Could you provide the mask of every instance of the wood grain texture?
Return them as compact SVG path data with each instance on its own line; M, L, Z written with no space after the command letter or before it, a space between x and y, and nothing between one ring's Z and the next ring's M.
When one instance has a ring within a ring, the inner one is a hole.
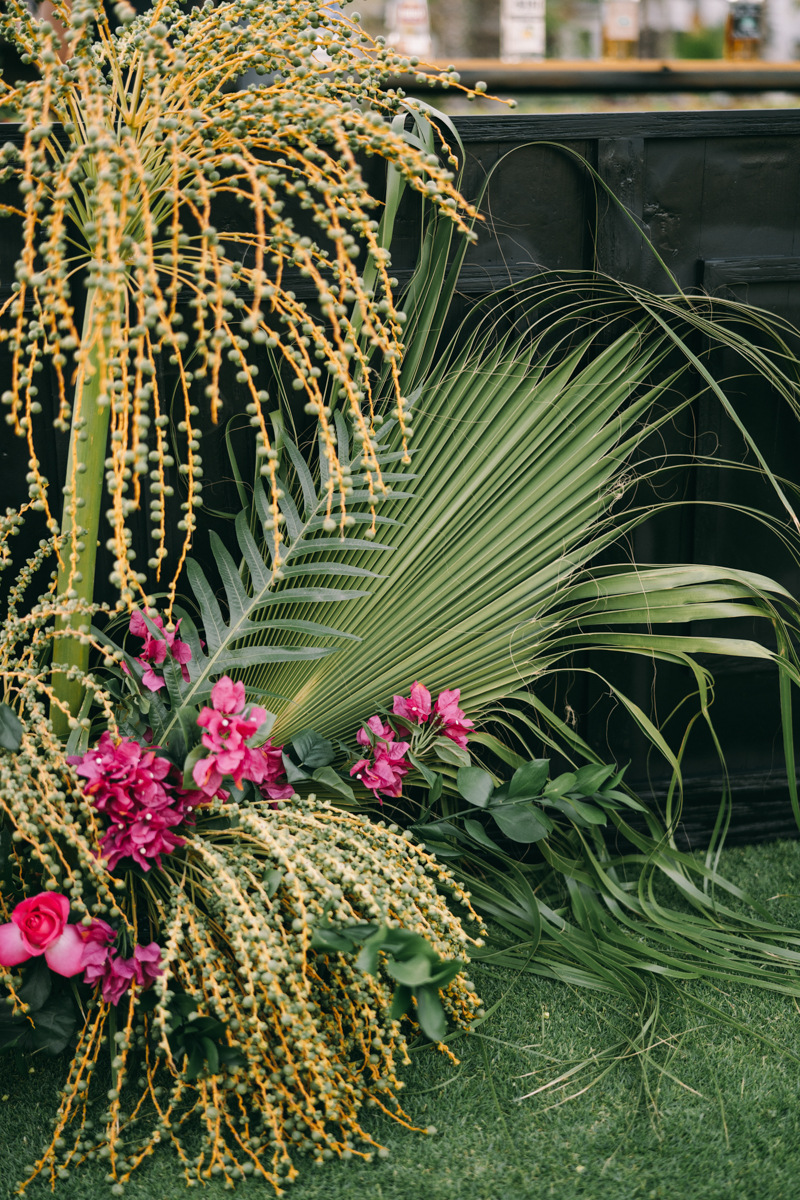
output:
M607 137L681 138L692 137L758 137L783 134L795 137L800 135L800 109L777 110L699 111L634 113L540 114L484 116L456 116L451 119L464 143L493 141L511 143L539 140L566 141Z

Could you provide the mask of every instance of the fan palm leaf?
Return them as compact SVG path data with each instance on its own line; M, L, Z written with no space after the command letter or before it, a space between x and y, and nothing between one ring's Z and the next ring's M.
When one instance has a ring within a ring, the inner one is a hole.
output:
M326 660L289 662L251 676L251 682L294 699L279 716L279 732L309 725L336 736L351 735L364 714L419 677L432 689L459 686L470 707L485 705L541 674L579 647L625 650L682 662L701 652L776 659L776 654L749 640L630 630L626 627L760 615L772 620L796 617L796 602L779 584L754 574L693 566L589 569L598 553L644 518L647 512L625 512L616 520L611 510L632 477L631 458L647 437L690 400L674 388L684 367L669 364L675 339L646 318L635 321L609 344L602 326L567 349L544 344L552 335L474 339L434 370L414 400L414 498L400 508L389 501L382 512L399 520L381 537L395 549L387 576L371 582L369 598L351 607L337 627L362 639ZM347 561L364 569L374 568L378 552L369 548L345 553ZM789 655L778 663L797 681L796 665ZM389 423L382 445L393 447L396 434ZM310 620L312 608L295 607L294 616ZM654 410L671 391L674 404Z

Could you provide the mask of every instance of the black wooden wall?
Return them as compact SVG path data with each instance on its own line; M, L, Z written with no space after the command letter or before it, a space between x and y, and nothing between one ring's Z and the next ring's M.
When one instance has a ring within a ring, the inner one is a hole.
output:
M676 290L647 241L682 287L739 298L800 324L800 112L743 111L458 118L455 123L468 151L465 193L476 196L484 174L495 166L484 207L487 221L462 273L462 291L475 295L523 278L535 270L599 269L618 279L666 293ZM782 750L776 674L769 666L742 659L708 661L718 685L713 711L731 775L733 802L731 841L797 834L790 807ZM710 562L759 571L777 578L796 595L800 594L800 570L777 539L716 503L753 504L778 512L765 486L756 476L696 467L674 483L668 498L684 498L691 504L649 524L636 536L634 548L638 562ZM602 696L603 688L578 677L560 699L575 712L581 733L598 748L606 744L619 762L631 758L630 779L655 800L663 799L669 782L662 763L648 757L627 716ZM727 383L728 392L777 474L799 484L800 429L790 411L759 381L744 378ZM690 845L704 844L717 813L722 777L711 738L697 727L684 760L686 787L683 833ZM595 657L584 663L620 683L646 710L663 720L691 686L687 672L661 665L656 673L647 662L601 662ZM713 400L700 400L691 416L695 424L676 432L675 449L711 450L734 461L746 460L743 444ZM637 221L644 237L593 181L580 160L587 160ZM770 640L770 628L724 621L718 633ZM724 377L739 369L721 358L716 366ZM694 632L713 633L707 622Z

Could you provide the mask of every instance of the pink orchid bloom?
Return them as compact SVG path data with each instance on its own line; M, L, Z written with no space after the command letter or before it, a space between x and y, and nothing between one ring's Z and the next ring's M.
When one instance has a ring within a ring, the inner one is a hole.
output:
M70 977L85 969L85 944L77 925L67 923L70 907L69 899L61 893L44 892L19 902L14 908L11 921L0 926L0 966L13 967L31 958L43 955L50 969L64 977Z
M466 717L464 712L458 705L460 698L460 689L441 691L434 706L434 713L443 723L442 734L463 748L467 747L467 735L474 727L474 723Z
M394 740L395 736L395 732L388 723L384 724L379 715L374 715L367 720L366 727L362 727L356 735L356 740L359 745L366 747L372 744L369 736L367 732L367 728L372 731L375 739L386 742L390 742Z
M393 696L393 713L404 718L413 724L424 724L429 719L431 712L431 696L429 691L422 685L415 681L412 686L410 695L408 699L398 695Z

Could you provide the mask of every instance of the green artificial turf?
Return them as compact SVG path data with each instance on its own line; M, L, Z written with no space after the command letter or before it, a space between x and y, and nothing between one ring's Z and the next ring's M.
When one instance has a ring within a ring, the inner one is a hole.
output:
M636 1197L687 1200L794 1200L800 1193L800 1063L763 1040L726 1025L676 996L664 1006L664 1026L676 1037L656 1051L646 1073L632 1060L619 1063L582 1097L552 1106L593 1079L588 1071L566 1090L519 1099L575 1062L599 1053L637 1031L636 1014L602 993L583 991L507 971L475 968L473 974L488 1007L505 995L502 1005L477 1034L456 1044L461 1064L456 1067L431 1050L416 1055L406 1074L406 1110L420 1125L437 1127L430 1137L410 1132L367 1112L364 1126L389 1149L389 1156L367 1164L334 1162L320 1169L301 1163L301 1177L287 1193L299 1200L522 1200L554 1197L558 1200L632 1200ZM8 1059L0 1059L0 1197L10 1196L22 1169L42 1143L59 1085L59 1064L40 1062L32 1074L18 1075ZM800 928L800 841L725 851L721 871L766 901L777 918ZM703 987L693 993L721 1009L800 1058L800 1012L792 999L748 988ZM127 1184L125 1195L133 1200L171 1200L187 1192L171 1151L165 1148ZM95 1200L111 1196L102 1167L77 1168L60 1188L64 1200ZM239 1190L243 1196L272 1196L272 1188L252 1181ZM203 1195L215 1200L225 1189L213 1180ZM27 1193L33 1198L47 1194L41 1185Z

